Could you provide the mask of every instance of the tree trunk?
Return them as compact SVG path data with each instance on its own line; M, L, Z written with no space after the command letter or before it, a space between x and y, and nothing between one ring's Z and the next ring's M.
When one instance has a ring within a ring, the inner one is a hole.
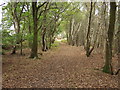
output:
M20 22L17 17L14 17L14 26L16 34L16 42L14 43L16 43L14 46L11 54L16 54L16 46L17 48L16 44L20 44L19 43L20 40L17 39L20 37L18 37L20 30ZM14 14L16 14L15 11Z
M91 2L90 14L89 17L88 30L87 35L86 48L86 56L89 57L90 55L90 33L91 23L92 11L93 8L92 3L94 2Z
M16 44L15 46L14 44L13 49L11 54L16 54Z
M70 26L68 33L69 33L68 36L68 44L71 45L72 39L71 33L72 29L71 26L72 28L72 19L70 19L70 23L69 26L70 24L69 28Z
M47 13L46 8L47 10L47 5L49 4L46 4L44 14L44 21L43 19L44 23L43 27L42 40L42 51L47 51L48 48L47 47L46 34L47 30L46 32L47 27L46 29L47 26L46 25L46 20L47 16L46 18Z
M116 14L116 2L110 2L110 13L109 26L107 36L108 34L106 42L106 46L105 59L105 64L103 68L103 72L111 74L113 74L112 65L112 47L113 37L115 24Z
M118 78L119 76L118 80L119 82L118 83L120 84L120 2L119 0L118 9L118 25L119 23L117 36L118 40L118 65L119 69L118 72L115 73L118 74ZM120 86L119 87L120 89Z
M46 27L44 27L44 30L42 36L42 51L46 51L47 49L45 37L46 33Z
M49 49L51 49L52 40L52 36L50 34L49 43Z
M120 54L120 2L119 0L118 11L118 26L119 24L118 29L117 35L118 43L118 54Z
M22 42L23 40L21 35L21 49L20 54L23 55L23 46Z
M21 49L20 54L23 55L23 42L22 44L23 40L23 31L24 29L25 31L25 19L24 17L24 21L23 30L22 30L21 31Z
M32 2L32 9L33 17L33 21L34 25L33 23L34 27L33 25L34 29L33 42L32 47L31 54L30 58L38 58L37 50L38 46L38 36L37 23L37 2Z
M20 43L19 37L18 36L19 36L20 28L20 24L21 16L23 12L24 4L23 5L21 10L18 16L17 9L17 4L19 3L15 2L12 2L11 5L11 13L13 17L13 21L16 35L17 35L16 37L16 41L14 46L13 49L12 53L10 54L16 54L16 48L18 47L15 45Z
M30 36L32 34L31 31L30 19L30 17L28 18L29 20L28 25L29 23L28 27L28 29ZM32 48L32 43L29 39L29 43L28 41L29 45L29 48Z

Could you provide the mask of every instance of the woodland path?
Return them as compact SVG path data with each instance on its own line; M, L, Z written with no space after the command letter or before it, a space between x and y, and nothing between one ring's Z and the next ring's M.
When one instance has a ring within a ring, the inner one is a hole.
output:
M84 47L80 47L70 46L65 44L61 44L59 48L56 48L47 52L43 53L43 55L39 57L41 57L41 59L36 60L28 59L26 55L28 54L26 49L26 54L25 56L15 55L4 55L3 58L3 84L2 84L4 88L21 88L19 87L26 88L61 88L59 87L66 88L76 88L74 87L81 88L105 88L105 87L110 88L108 87L117 88L118 86L118 77L113 75L109 75L100 71L95 69L100 69L104 64L103 59L101 54L95 54L97 53L92 54L92 56L88 58L85 56L85 52L83 48ZM116 58L114 61L116 62Z

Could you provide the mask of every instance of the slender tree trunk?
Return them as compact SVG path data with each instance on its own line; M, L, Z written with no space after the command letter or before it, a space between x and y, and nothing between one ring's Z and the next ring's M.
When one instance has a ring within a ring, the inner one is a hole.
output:
M103 72L111 74L113 74L112 65L112 47L113 37L115 24L116 14L116 2L110 2L110 13L109 26L107 36L108 34L106 42L106 46L105 59L105 64L103 70Z
M22 40L23 40L21 35L21 49L20 54L23 55L23 47Z
M25 31L25 19L24 17L24 21L23 30L22 30L21 31L21 49L20 54L23 55L23 42L22 44L23 40L23 31L24 29Z
M25 29L23 28L22 33L21 33L21 50L20 50L20 54L23 55L23 43L22 43L23 42L23 30ZM24 27L25 27L25 23L24 23ZM25 22L25 21L24 21Z
M51 49L52 40L52 36L50 34L49 43L49 49Z
M71 45L74 46L75 45L74 36L75 29L74 26L75 22L74 18L72 18L72 22L71 29Z
M78 48L79 44L79 35L77 33L76 38L76 45Z
M46 18L47 13L46 8L47 10L47 5L49 4L46 4L44 14L44 23L43 28L42 41L42 51L47 51L47 47L46 34L47 30L46 32L47 27L46 29L47 26L46 25L46 20L47 16Z
M28 28L30 36L32 34L31 31L30 19L30 16L29 19L29 23L27 24L29 24ZM29 39L29 48L32 48L32 43Z
M91 2L91 5L89 18L88 29L87 36L86 49L86 56L89 57L90 55L90 33L91 23L92 11L93 8L92 3L94 2Z
M46 39L45 35L46 37L46 27L44 27L44 29L42 37L42 51L46 51L47 49L46 42L45 37Z
M72 19L70 19L70 24L69 28L70 26L69 30L68 34L69 32L68 37L68 44L71 45L72 39L71 33L72 29L71 31L72 27L71 29L72 23Z
M38 46L38 36L37 23L37 2L32 2L32 7L33 17L33 21L34 25L33 23L34 27L33 25L34 29L33 42L31 51L31 55L30 58L38 58L37 50Z

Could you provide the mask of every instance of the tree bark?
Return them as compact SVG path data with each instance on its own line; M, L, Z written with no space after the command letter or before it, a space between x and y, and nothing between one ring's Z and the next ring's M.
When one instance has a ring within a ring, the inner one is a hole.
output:
M68 34L69 32L68 37L68 44L71 45L72 39L71 33L72 29L71 27L72 25L72 19L70 19L70 24L69 28L70 26L69 30Z
M46 27L42 28L44 29L42 36L42 51L47 51L46 40L45 41L46 36L45 38L46 34Z
M90 15L89 16L88 29L87 35L86 48L86 56L89 57L90 55L90 33L91 23L92 11L93 8L92 3L94 2L91 2Z
M116 2L110 2L110 13L109 26L107 34L106 46L105 59L105 64L103 68L103 72L111 74L113 74L112 65L112 47L113 37L115 24L116 16Z
M22 30L21 31L21 47L20 54L23 55L23 42L22 44L23 40L23 31L24 29L25 31L25 19L24 17L24 21L23 30Z
M46 18L47 12L47 10L48 2L45 7L44 16L44 21L43 19L44 23L43 26L42 39L42 51L47 51L48 47L47 49L47 45L46 34L47 31L46 28L47 30L46 26L47 28L46 24L46 20L47 16Z
M34 25L33 23L34 27L33 25L34 29L34 30L33 34L34 32L33 41L31 52L31 54L30 58L38 58L37 50L38 46L38 36L37 23L37 2L32 2L32 9L33 17L33 21Z
M117 34L118 42L118 54L120 54L120 2L119 0L118 9L118 30Z
M117 73L115 74L118 74L118 82L120 85L120 71L119 73L120 69L120 2L119 0L118 9L118 25L119 23L117 36L118 40L118 65L119 69ZM120 89L120 86L119 87Z

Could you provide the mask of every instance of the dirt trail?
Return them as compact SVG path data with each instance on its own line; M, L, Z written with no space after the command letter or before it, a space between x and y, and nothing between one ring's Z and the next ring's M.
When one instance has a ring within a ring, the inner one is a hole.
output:
M83 48L81 47L70 46L63 44L58 48L44 53L41 59L35 60L30 59L26 58L28 56L21 56L17 55L11 56L13 55L7 55L3 56L3 87L6 88L16 88L14 87L21 88L19 87L26 88L51 88L61 88L59 87L66 88L91 88L106 88L104 87L110 88L108 87L117 88L118 86L118 77L113 75L114 76L109 75L98 70L95 69L100 69L104 64L102 57L102 55L94 53L91 57L87 58L85 55L85 52ZM115 62L115 67L117 67L116 64ZM116 62L116 60L113 61Z

